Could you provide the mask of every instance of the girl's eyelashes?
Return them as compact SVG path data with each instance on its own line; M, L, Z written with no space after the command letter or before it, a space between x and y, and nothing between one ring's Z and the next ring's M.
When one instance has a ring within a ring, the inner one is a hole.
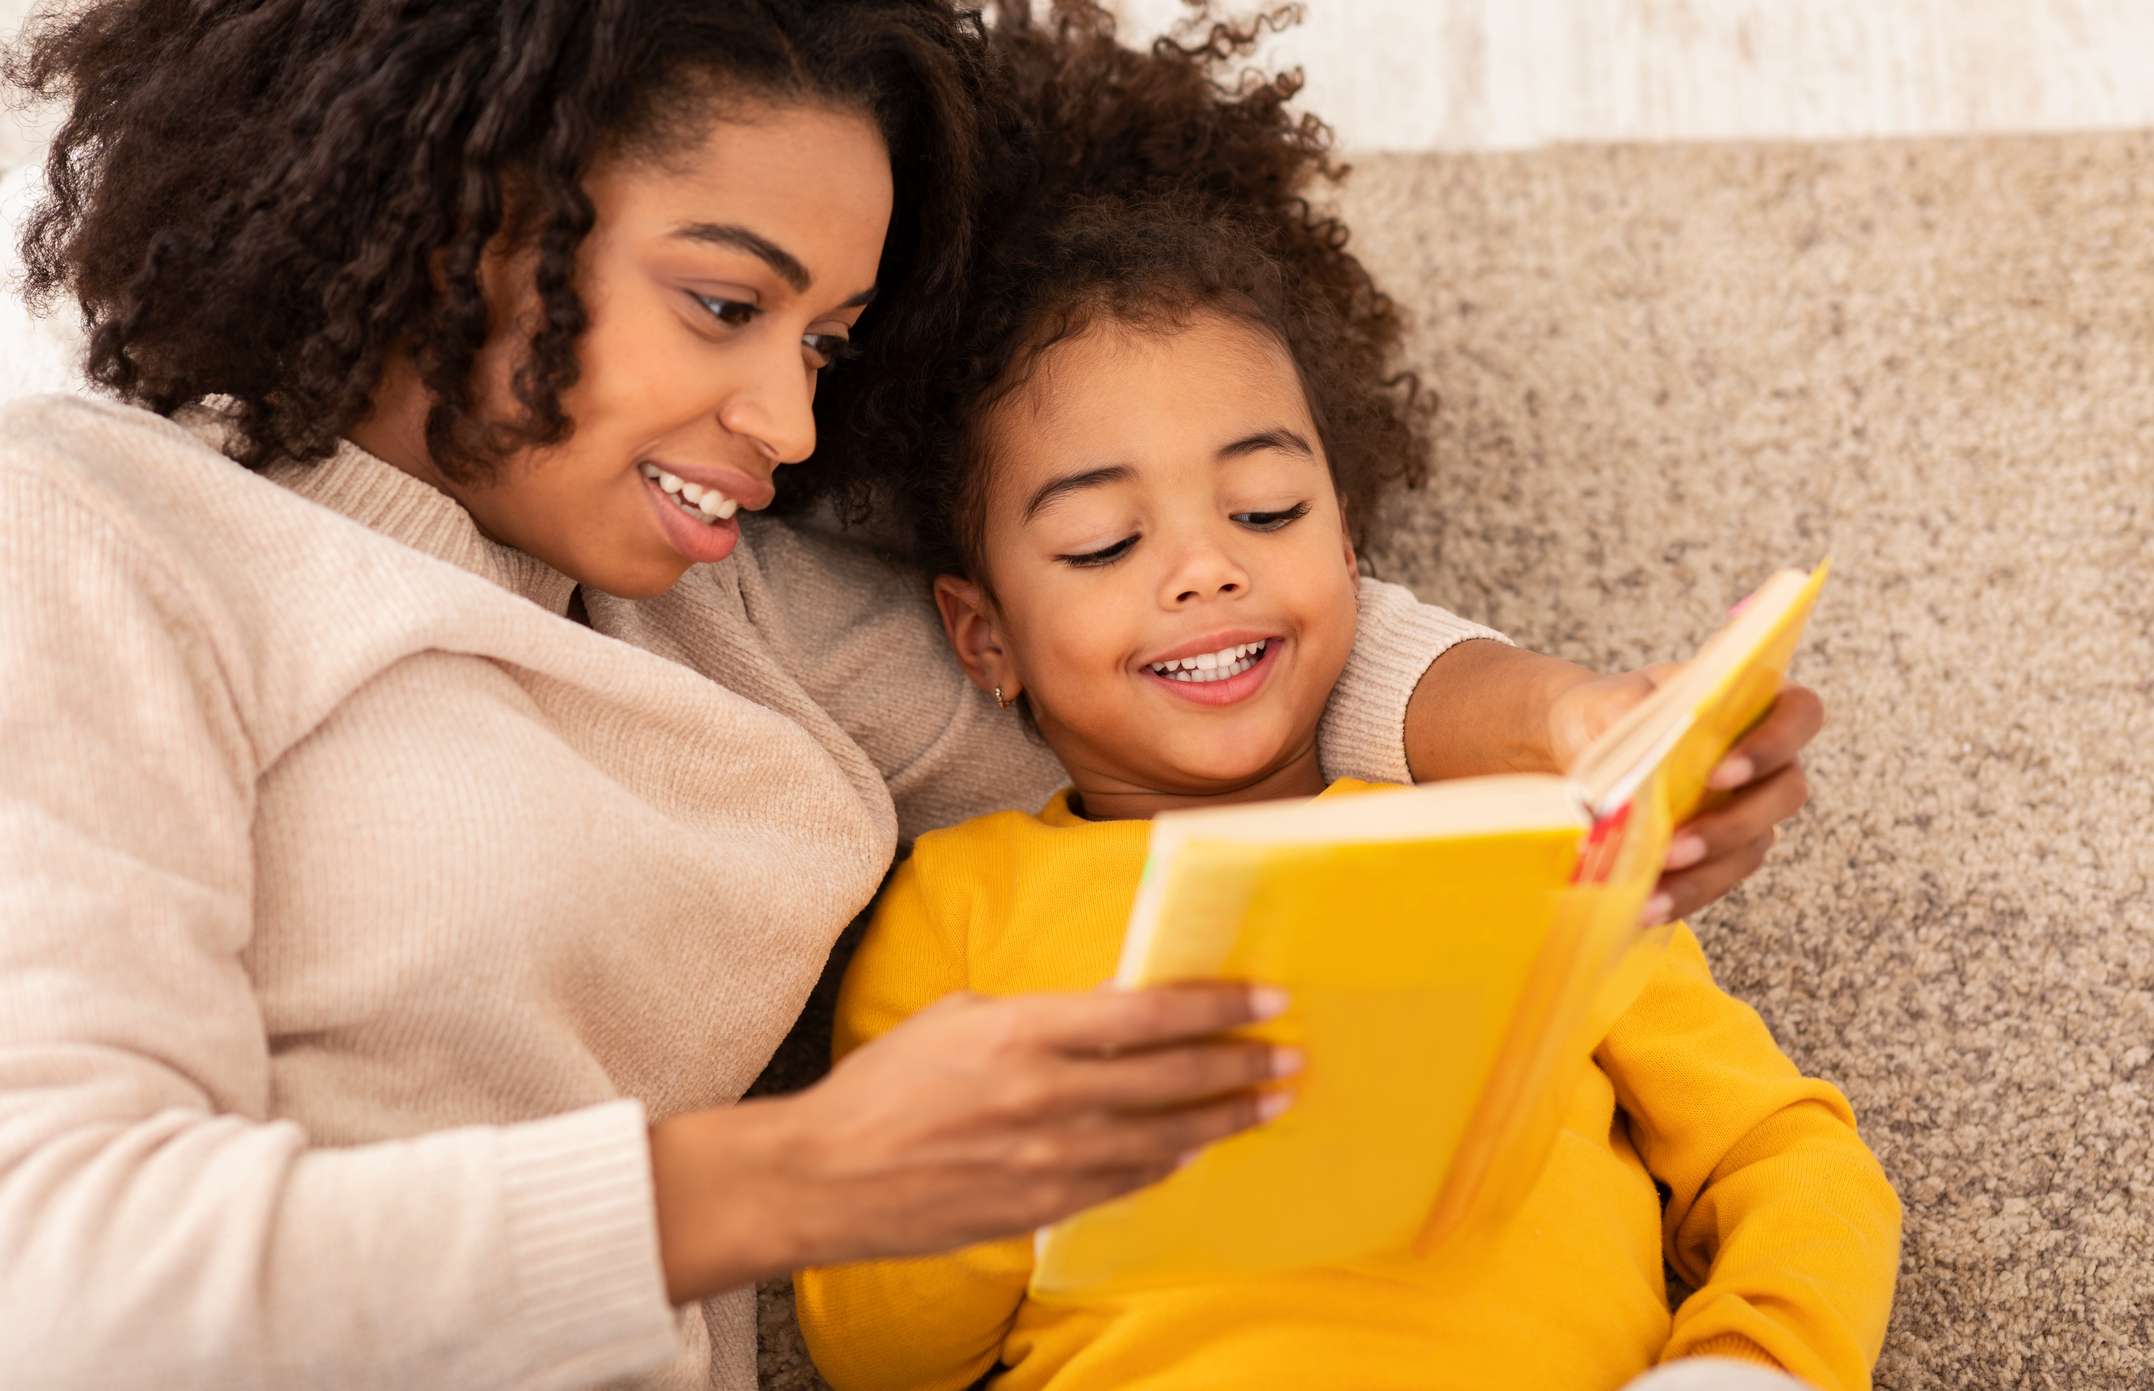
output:
M1062 563L1077 567L1093 567L1109 565L1123 556L1136 544L1138 537L1133 535L1107 547L1091 552L1061 555L1055 558Z
M1304 501L1282 511L1250 511L1231 514L1229 519L1258 531L1276 531L1307 515L1311 509L1310 503Z

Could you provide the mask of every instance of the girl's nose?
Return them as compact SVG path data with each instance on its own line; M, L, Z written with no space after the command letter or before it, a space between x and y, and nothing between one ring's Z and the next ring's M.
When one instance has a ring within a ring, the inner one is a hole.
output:
M791 353L781 351L759 354L751 376L737 384L718 409L718 420L729 432L753 440L775 464L802 462L813 452L817 432L812 411L815 377L794 343Z
M1248 585L1247 573L1225 551L1207 542L1191 545L1169 575L1166 588L1175 607L1208 600L1231 597L1245 591Z

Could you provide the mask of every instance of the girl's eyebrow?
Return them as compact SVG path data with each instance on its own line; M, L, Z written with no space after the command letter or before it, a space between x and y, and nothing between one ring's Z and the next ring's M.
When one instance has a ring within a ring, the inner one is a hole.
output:
M1136 473L1129 465L1114 465L1062 476L1049 481L1035 492L1022 513L1021 523L1028 523L1049 503L1065 495L1095 487L1134 480Z
M1267 449L1277 449L1314 459L1315 452L1307 441L1296 432L1282 428L1276 428L1239 439L1222 447L1217 456L1222 462Z

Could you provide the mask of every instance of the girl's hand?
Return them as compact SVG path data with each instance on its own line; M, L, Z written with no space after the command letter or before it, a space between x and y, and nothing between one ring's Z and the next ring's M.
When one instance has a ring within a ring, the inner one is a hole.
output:
M1755 871L1778 838L1778 824L1793 817L1807 803L1808 787L1798 754L1823 726L1823 704L1809 688L1784 683L1774 705L1756 727L1740 740L1709 776L1710 790L1731 793L1729 799L1678 828L1670 843L1665 870L1643 913L1646 925L1655 925L1699 910ZM1597 735L1679 669L1675 664L1661 664L1633 672L1577 682L1557 695L1550 708L1550 748L1559 765L1567 767Z
M681 1303L805 1265L929 1253L1030 1229L1162 1178L1200 1147L1276 1115L1285 1097L1253 1088L1298 1070L1298 1055L1263 1043L1219 1037L1224 1031L1275 1016L1285 1005L1281 992L1235 984L1076 996L948 997L847 1056L824 1081L801 1093L678 1117L652 1126L651 1145L661 1260L671 1298Z

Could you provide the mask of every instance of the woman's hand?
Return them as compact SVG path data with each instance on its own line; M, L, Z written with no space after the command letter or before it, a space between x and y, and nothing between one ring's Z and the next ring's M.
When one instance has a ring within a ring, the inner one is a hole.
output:
M1218 1037L1226 1030L1274 1016L1285 1006L1281 992L1237 985L1204 985L1124 993L993 998L949 996L851 1054L824 1081L802 1093L674 1118L652 1126L651 1147L661 1255L670 1297L681 1303L805 1265L929 1253L1029 1229L1165 1177L1190 1152L1278 1113L1285 1096L1253 1089L1298 1070L1298 1055L1260 1042Z
M1418 781L1501 772L1562 771L1605 729L1677 668L1669 663L1604 678L1558 659L1486 640L1458 644L1430 666L1408 704L1407 749L1413 775ZM1777 826L1800 811L1809 793L1798 755L1823 725L1823 706L1813 691L1784 684L1772 709L1726 756L1710 777L1709 788L1731 794L1725 802L1676 829L1665 871L1644 912L1649 924L1696 912L1756 870L1778 835Z
M1708 777L1709 790L1730 793L1727 800L1678 827L1671 841L1662 878L1643 910L1646 925L1655 925L1699 910L1755 871L1779 836L1778 825L1801 811L1809 792L1798 754L1823 725L1823 704L1809 688L1784 683L1768 714L1732 748ZM1550 748L1559 766L1567 767L1594 738L1680 668L1675 664L1662 664L1627 673L1581 681L1562 690L1550 707Z

